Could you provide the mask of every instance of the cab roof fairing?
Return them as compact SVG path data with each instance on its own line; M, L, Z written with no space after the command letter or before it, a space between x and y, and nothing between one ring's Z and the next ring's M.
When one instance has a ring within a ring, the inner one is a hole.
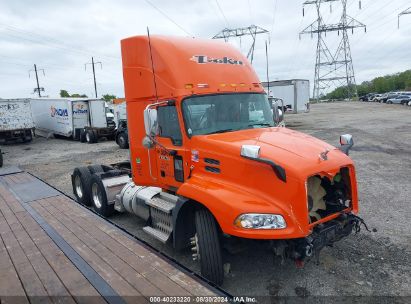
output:
M263 92L262 86L253 84L260 84L258 77L246 57L233 47L224 42L208 39L156 36L150 36L152 53L157 89L157 95L159 99L198 94L206 94L224 92ZM147 36L135 36L121 40L123 68L126 98L129 101L156 97L152 71L149 43ZM197 84L206 84L209 86L199 88ZM186 84L192 84L192 88L186 88Z

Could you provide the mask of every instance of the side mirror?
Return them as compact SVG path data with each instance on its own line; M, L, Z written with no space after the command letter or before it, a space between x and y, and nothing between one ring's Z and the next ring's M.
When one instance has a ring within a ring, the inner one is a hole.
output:
M278 104L275 100L273 103L272 101L273 116L274 122L278 125L279 125L283 122L284 118L284 115L282 110L278 107Z
M145 136L142 141L142 145L147 149L152 149L155 145L153 141L149 136Z
M347 155L349 155L349 151L352 147L354 145L353 138L351 134L345 134L340 136L340 146L341 144L340 150L346 154Z
M157 111L158 110L149 108L144 110L144 123L146 135L150 136L154 136L158 135L158 130L157 115Z
M283 122L284 118L284 115L282 110L277 108L278 110L277 109L278 115L278 123L279 123Z

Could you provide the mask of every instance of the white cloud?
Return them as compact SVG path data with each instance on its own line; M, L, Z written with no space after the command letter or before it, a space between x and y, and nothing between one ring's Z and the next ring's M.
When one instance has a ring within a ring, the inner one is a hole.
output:
M240 27L255 24L271 30L269 54L270 79L308 78L312 81L314 73L315 51L316 40L308 35L298 38L298 33L316 18L314 8L306 8L306 16L302 16L302 1L270 0L217 0L200 0L196 1L178 0L149 0L180 26L176 25L143 0L95 1L84 1L76 0L66 1L0 0L0 97L30 97L35 84L34 77L28 78L28 70L32 69L34 63L45 70L45 76L40 75L40 82L50 96L57 96L61 88L73 93L83 93L94 96L91 70L84 71L84 63L89 62L92 56L103 63L103 69L96 69L99 94L112 93L122 97L123 88L120 53L120 39L130 36L145 34L148 25L152 34L187 35L181 28L198 37L209 38L225 27ZM411 15L404 15L401 20L401 29L397 29L397 14L411 5L408 0L362 0L363 9L359 10L357 1L349 0L348 13L367 25L367 33L363 34L359 29L350 38L357 83L377 76L409 69L409 52L411 40ZM254 65L261 79L265 81L265 34L257 38ZM337 22L338 4L333 4L332 14L326 4L323 11L326 21ZM336 43L338 37L335 32L326 36L330 46ZM242 52L247 52L250 41L243 38L241 45ZM232 42L239 47L239 41Z

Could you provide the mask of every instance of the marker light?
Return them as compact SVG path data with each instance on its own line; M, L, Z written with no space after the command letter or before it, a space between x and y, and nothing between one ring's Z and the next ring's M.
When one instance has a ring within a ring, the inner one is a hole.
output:
M192 89L193 88L193 84L185 84L185 89Z
M236 87L238 85L234 83L233 84L232 82L231 87Z
M284 219L281 215L275 214L266 214L250 213L248 214L243 214L236 218L234 225L240 228L251 229L282 229L286 228L286 223Z
M220 86L222 87L226 87L226 84L225 83L221 83Z

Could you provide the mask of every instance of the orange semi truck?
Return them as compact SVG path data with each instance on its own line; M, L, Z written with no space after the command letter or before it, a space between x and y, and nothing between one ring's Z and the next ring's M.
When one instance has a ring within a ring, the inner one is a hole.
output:
M221 244L228 237L264 240L269 242L277 256L291 259L300 264L305 260L318 255L320 250L347 236L363 222L358 216L357 184L353 161L348 157L348 152L353 144L352 137L347 134L340 137L340 147L336 148L311 136L278 126L283 119L277 104L271 104L252 66L242 54L226 43L210 40L156 36L137 36L121 40L123 68L130 146L130 161L111 165L97 165L76 168L72 175L73 190L77 200L86 205L93 205L97 212L108 218L114 211L133 213L146 221L144 231L164 243L168 242L178 250L192 245L194 259L199 260L202 275L215 284L222 284L224 275Z

